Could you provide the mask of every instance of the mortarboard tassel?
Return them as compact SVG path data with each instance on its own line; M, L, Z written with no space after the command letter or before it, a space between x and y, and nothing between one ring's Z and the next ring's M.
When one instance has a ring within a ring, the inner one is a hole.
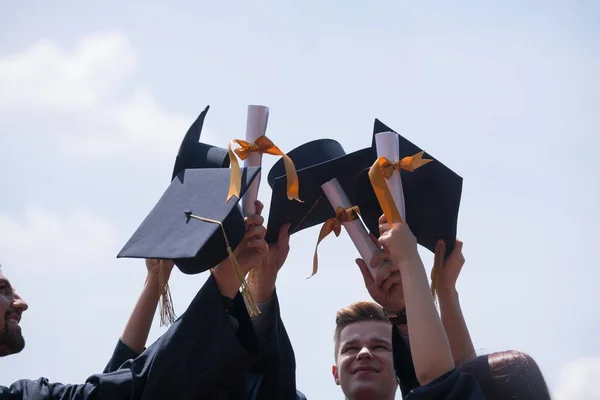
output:
M176 315L175 313L171 295L169 285L164 272L164 267L163 260L160 260L159 269L159 290L161 298L160 305L160 326L167 326L173 323L176 319Z
M437 243L435 247L434 262L431 272L431 293L435 304L437 304L437 292L438 290L437 285L438 271L442 267L444 260L444 255L441 250L439 243Z
M191 212L185 212L188 217L198 219L207 222L218 224L221 228L226 245L228 254L232 264L232 266L239 280L242 290L242 295L244 300L250 317L258 316L261 313L248 287L247 281L241 273L241 269L236 257L232 249L222 222L215 220L191 214Z

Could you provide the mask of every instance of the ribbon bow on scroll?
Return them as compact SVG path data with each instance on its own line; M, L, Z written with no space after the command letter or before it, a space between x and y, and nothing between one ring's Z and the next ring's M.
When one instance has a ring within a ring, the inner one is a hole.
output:
M311 277L317 273L318 267L318 256L317 252L318 246L323 239L333 232L337 238L340 236L342 224L346 222L350 222L358 219L358 214L360 214L358 206L355 206L350 208L345 209L342 207L337 207L336 212L336 216L325 221L320 231L313 259L313 269Z
M246 141L235 139L230 142L228 147L228 151L231 164L231 173L230 186L227 201L233 196L239 197L241 186L241 170L235 154L242 160L246 159L250 153L257 152L261 154L266 154L282 156L287 178L287 195L289 200L296 200L300 202L299 195L299 183L295 167L293 161L273 143L270 139L263 135L257 139L253 144ZM233 144L237 144L241 147L232 150Z
M422 160L424 152L422 151L412 156L405 157L397 162L393 163L388 159L384 157L379 157L372 166L369 171L369 177L375 193L388 223L397 222L404 222L389 190L386 180L390 179L394 171L405 170L411 172L434 160L428 159Z

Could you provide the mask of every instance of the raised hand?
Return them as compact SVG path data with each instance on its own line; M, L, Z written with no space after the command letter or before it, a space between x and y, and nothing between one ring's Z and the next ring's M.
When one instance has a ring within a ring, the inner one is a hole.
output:
M401 223L393 223L390 227L384 215L379 218L379 228L380 232L379 243L392 261L400 267L403 263L409 263L414 260L420 259L417 248L417 241L407 224Z
M365 285L373 300L382 306L385 310L397 312L401 311L404 307L404 294L402 286L402 280L398 266L389 259L389 254L383 250L375 254L371 261L371 265L367 266L364 260L358 258L356 262L362 274ZM372 275L370 268L375 270L375 276Z
M289 251L289 230L290 224L285 224L280 228L277 242L268 245L268 251L261 265L251 271L248 280L249 285L254 297L257 302L266 302L271 298L274 291L278 273L287 258ZM256 201L256 213L260 215L264 206L260 201Z
M160 266L161 260L157 259L146 259L145 262L148 273L148 277L151 279L158 278L161 270ZM167 281L169 280L172 271L175 263L171 260L162 260L162 269L163 278Z
M438 290L454 290L459 275L465 262L464 256L462 252L463 242L457 239L455 247L445 261L443 258L446 251L446 244L443 240L439 240L436 246L435 259L435 264L436 268L433 268L431 272L431 279L436 281L436 283Z

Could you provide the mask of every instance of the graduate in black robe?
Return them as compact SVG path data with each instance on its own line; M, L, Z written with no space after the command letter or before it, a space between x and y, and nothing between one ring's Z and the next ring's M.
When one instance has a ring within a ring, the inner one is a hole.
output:
M251 318L259 343L259 353L257 361L240 381L222 389L216 394L214 398L231 400L240 399L296 399L301 400L305 399L304 395L295 389L295 356L281 317L279 303L274 286L274 276L271 284L271 271L278 266L271 265L273 260L284 260L289 248L287 231L282 231L279 242L282 246L270 245L266 260L260 265L261 271L255 273L251 271L250 290L257 301L261 313ZM105 369L104 372L113 372L129 360L137 357L144 347L159 298L158 275L163 274L162 281L168 280L174 262L166 260L160 263L156 260L146 260L148 275L141 295ZM263 204L257 201L257 215L246 220L248 225L261 225L263 221L261 215ZM264 287L270 284L273 287L267 287L267 293L263 296ZM282 249L286 254L282 258Z
M184 314L153 344L136 358L128 360L114 372L92 375L82 384L71 384L51 383L45 378L34 380L19 380L7 387L0 386L0 400L29 399L184 399L211 398L221 387L244 377L258 357L258 341L241 295L234 296L230 310L226 309L219 286L232 285L231 281L219 281L212 275L195 297ZM12 297L8 303L13 304ZM9 313L13 307L9 306Z

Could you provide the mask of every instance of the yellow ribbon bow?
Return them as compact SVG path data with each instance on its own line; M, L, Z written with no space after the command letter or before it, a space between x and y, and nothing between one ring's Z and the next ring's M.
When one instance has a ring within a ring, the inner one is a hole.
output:
M241 189L241 170L236 155L242 160L246 159L250 153L257 152L261 154L266 154L282 156L287 177L287 195L289 200L296 200L300 202L299 195L299 185L297 173L293 161L283 152L269 139L264 135L257 139L253 144L246 141L235 139L230 142L228 147L228 151L231 164L231 174L229 191L227 199L228 202L233 195L239 198ZM237 144L241 147L232 150L233 144Z
M358 214L360 214L358 206L354 206L346 209L342 207L337 207L336 212L336 216L325 221L320 231L313 258L313 269L311 277L317 273L318 267L318 257L317 250L320 243L323 239L333 232L337 238L340 236L342 223L350 222L358 219Z
M396 222L404 222L389 190L386 180L390 179L394 171L405 170L411 172L434 160L428 159L422 160L424 152L422 151L412 156L405 157L399 161L394 163L385 157L379 157L372 166L369 171L369 177L378 201L389 224Z

